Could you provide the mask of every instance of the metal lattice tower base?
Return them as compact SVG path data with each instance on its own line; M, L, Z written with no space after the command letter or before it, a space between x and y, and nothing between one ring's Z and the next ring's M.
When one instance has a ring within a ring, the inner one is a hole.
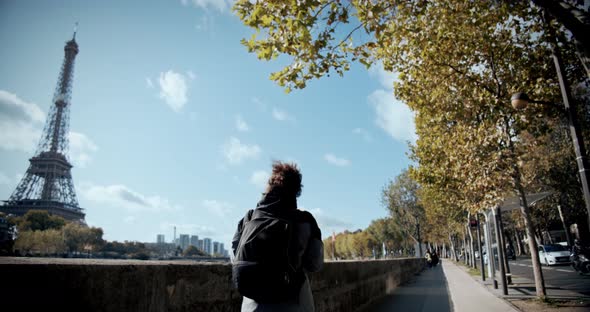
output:
M35 154L30 160L30 166L9 199L0 208L0 212L16 215L23 215L30 210L46 210L51 214L60 216L68 220L84 222L85 215L77 200L71 173L72 166L67 157L68 153L69 111L75 58L79 50L75 39L76 31L73 37L64 47L65 54L53 100L54 105L50 109L44 130Z

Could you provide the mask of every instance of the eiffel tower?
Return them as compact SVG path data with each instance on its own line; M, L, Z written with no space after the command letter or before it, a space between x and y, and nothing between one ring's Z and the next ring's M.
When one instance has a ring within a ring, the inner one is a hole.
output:
M30 164L25 174L10 197L0 208L0 212L16 215L23 215L30 210L46 210L51 214L63 217L67 220L78 221L84 223L85 214L78 204L71 173L72 166L67 157L68 149L69 111L75 58L79 50L75 39L76 33L75 29L72 39L64 47L65 55L54 94L53 99L54 104L50 109L42 135L34 156L29 160Z

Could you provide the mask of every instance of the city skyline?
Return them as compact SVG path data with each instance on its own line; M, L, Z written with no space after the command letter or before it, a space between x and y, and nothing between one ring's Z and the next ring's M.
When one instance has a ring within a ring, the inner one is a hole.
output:
M162 3L136 11L141 2L106 2L89 6L72 1L38 3L24 2L2 4L0 36L11 47L0 49L0 66L6 71L0 77L0 198L7 199L26 170L27 159L31 157L47 112L63 55L63 44L71 35L74 23L81 21L77 38L80 47L73 86L71 113L70 152L75 188L89 225L102 227L108 240L152 241L159 233L170 234L175 225L180 233L195 233L229 245L237 223L259 201L273 159L294 161L302 168L304 189L298 207L311 211L316 217L325 237L334 232L364 228L373 220L388 215L380 200L381 188L409 164L407 142L414 140L412 115L404 104L395 101L392 90L393 76L376 67L368 71L355 65L347 76L311 82L307 89L287 94L267 77L285 61L261 63L238 42L250 34L231 13L228 7L178 1ZM19 20L31 21L23 25Z

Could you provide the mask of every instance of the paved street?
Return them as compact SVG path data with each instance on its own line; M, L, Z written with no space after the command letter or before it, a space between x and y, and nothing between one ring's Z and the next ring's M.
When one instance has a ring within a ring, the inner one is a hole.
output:
M577 292L590 296L590 275L581 275L568 265L550 266L542 266L545 284L548 285ZM530 259L527 258L523 259L519 259L515 261L509 261L510 270L512 274L528 278L533 279L532 265Z

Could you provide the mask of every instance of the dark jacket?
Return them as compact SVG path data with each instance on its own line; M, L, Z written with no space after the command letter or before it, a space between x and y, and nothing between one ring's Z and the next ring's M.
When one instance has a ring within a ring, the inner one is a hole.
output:
M291 258L291 263L296 269L300 269L304 272L315 272L320 270L323 264L323 243L321 239L321 232L314 217L309 212L298 210L295 197L289 198L284 198L272 192L264 195L263 196L256 208L275 214L279 217L295 221L296 225L292 243L296 247ZM309 282L306 276L297 301L274 304L262 304L245 297L242 304L242 311L314 311L314 305ZM244 224L250 219L252 213L247 213L245 217L238 223L237 229L232 241L232 249L234 256L241 236Z

